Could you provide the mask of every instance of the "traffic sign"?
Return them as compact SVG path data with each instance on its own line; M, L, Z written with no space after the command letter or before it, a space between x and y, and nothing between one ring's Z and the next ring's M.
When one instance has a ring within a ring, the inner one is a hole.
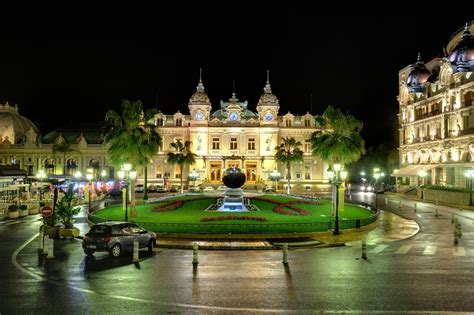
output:
M43 217L50 217L53 213L53 209L51 207L47 206L46 206L41 209L41 214L42 212Z

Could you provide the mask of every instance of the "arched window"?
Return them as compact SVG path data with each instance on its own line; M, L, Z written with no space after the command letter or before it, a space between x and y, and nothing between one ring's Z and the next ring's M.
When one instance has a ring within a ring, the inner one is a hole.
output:
M92 173L94 176L95 177L99 177L100 164L98 160L96 159L91 159L89 162L89 168L92 169Z
M53 158L47 158L46 160L45 158L44 165L45 173L48 174L55 174L55 162Z
M71 158L69 158L66 162L66 173L69 175L74 175L77 169L77 161L75 159Z

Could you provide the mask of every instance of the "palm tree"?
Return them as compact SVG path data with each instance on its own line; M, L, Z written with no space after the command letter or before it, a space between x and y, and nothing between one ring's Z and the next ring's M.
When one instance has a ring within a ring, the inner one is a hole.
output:
M54 144L52 148L53 154L60 153L62 153L63 157L63 175L66 175L66 155L69 153L75 152L79 152L79 151L72 149L70 145L64 140Z
M330 165L331 168L334 169L334 164L348 164L357 161L361 155L365 153L365 143L360 134L363 124L351 115L344 115L340 110L329 106L325 111L322 116L317 117L317 121L322 129L315 132L311 135L310 141L312 146L312 154L321 158ZM333 186L333 195L336 199L339 193L334 190L336 186ZM335 205L332 211L337 215L337 210ZM338 207L343 203L341 202Z
M340 110L329 106L322 115L316 119L321 127L321 130L314 132L311 136L310 140L312 147L312 154L321 158L332 166L336 163L343 164L348 164L357 161L361 155L365 153L365 143L360 134L363 124L351 115L344 115Z
M179 140L176 140L176 142L170 144L170 147L176 152L168 152L168 163L173 164L178 164L180 169L180 180L181 188L180 190L182 194L184 190L183 183L183 169L185 165L191 165L195 163L196 154L192 152L190 148L192 143L189 141L185 141L184 144Z
M298 141L297 141L292 137L282 138L282 143L274 149L278 150L275 155L276 162L286 163L288 184L287 189L287 194L290 194L291 169L291 163L295 162L299 162L303 161L303 152L300 148L302 144Z
M122 103L122 113L120 114L112 110L108 111L106 115L106 127L108 131L105 137L105 142L108 146L108 156L111 164L118 168L125 163L129 163L136 169L142 169L146 167L150 159L156 154L161 143L161 137L151 125L149 122L156 112L156 110L147 110L144 115L142 103L139 100L131 102L125 99ZM131 204L131 216L136 216L135 202L134 193L132 193ZM131 192L135 191L132 186Z

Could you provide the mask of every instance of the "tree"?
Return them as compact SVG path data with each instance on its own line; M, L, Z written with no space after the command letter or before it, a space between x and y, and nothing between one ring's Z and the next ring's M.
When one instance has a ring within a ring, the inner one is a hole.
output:
M287 194L290 194L291 169L291 163L298 162L303 162L303 152L300 148L302 144L298 141L297 141L292 137L282 138L282 143L274 149L278 150L275 155L275 158L277 162L286 164L288 185L287 190Z
M190 148L192 142L188 141L185 141L184 144L179 140L174 141L176 142L170 144L170 148L174 150L174 152L168 152L168 163L173 165L175 164L179 165L180 171L180 180L181 188L180 190L182 194L184 190L183 183L183 169L185 165L191 165L195 163L196 154L192 152Z
M52 148L53 154L61 153L63 156L63 175L66 175L66 155L69 153L75 152L79 153L79 151L72 149L70 145L64 140L54 144Z
M310 140L312 147L312 154L321 158L332 166L336 163L345 164L349 164L358 160L361 155L365 153L365 143L360 134L360 132L364 124L351 115L344 115L339 109L335 109L330 105L325 111L322 116L317 117L317 121L322 129L312 133Z
M105 138L105 142L108 146L108 156L112 165L119 167L125 163L129 163L136 169L145 169L149 160L156 154L161 143L161 138L155 129L151 122L156 112L155 109L148 110L144 114L142 104L140 100L134 101L124 100L122 103L122 113L120 114L112 110L108 111L105 119L107 132ZM131 216L136 216L135 201L134 193L132 192L131 205ZM130 190L133 192L133 186Z

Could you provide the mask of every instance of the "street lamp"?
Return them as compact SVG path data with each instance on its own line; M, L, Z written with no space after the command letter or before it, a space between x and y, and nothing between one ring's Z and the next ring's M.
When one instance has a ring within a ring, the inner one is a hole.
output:
M91 193L90 195L91 187L91 180L93 179L93 175L92 173L88 173L86 174L86 178L88 181L88 200L89 212L91 208Z
M274 180L275 182L275 192L277 192L277 182L281 177L281 173L276 169L275 169L271 172L270 176L271 180Z
M474 170L470 169L472 170L467 170L465 173L465 175L468 179L469 180L468 184L468 188L470 193L469 202L469 206L472 206L472 180L474 176Z
M193 192L195 188L195 182L198 178L199 176L198 171L197 173L195 169L193 169L191 173L188 175L188 179L193 182Z
M377 195L378 197L378 187L377 189L378 179L382 176L379 172L379 168L374 168L374 172L373 176L375 180L374 188L375 198L375 205L376 211L378 208L378 200Z
M105 179L107 175L107 174L106 170L102 170L101 173L102 180L103 179Z
M122 170L118 171L118 178L125 181L125 185L123 189L125 190L125 196L124 200L125 206L125 221L128 221L128 205L129 183L134 180L136 179L136 175L137 175L136 171L132 171L132 165L127 163L122 166Z
M39 170L36 176L40 181L42 183L43 181L47 176L44 171L45 170ZM42 200L42 193L43 187L40 186L40 200Z
M422 178L422 185L426 184L425 183L425 177L427 176L427 172L423 170L419 170L421 171L417 174ZM422 202L424 198L423 193L423 187L421 187L421 196Z
M329 178L332 178L332 182L336 188L335 213L335 226L334 230L333 235L340 235L339 226L339 214L338 216L339 210L338 212L339 204L339 188L342 183L343 183L347 176L347 171L343 170L342 169L342 165L338 163L337 163L333 165L334 169L333 171L331 168L327 171Z

